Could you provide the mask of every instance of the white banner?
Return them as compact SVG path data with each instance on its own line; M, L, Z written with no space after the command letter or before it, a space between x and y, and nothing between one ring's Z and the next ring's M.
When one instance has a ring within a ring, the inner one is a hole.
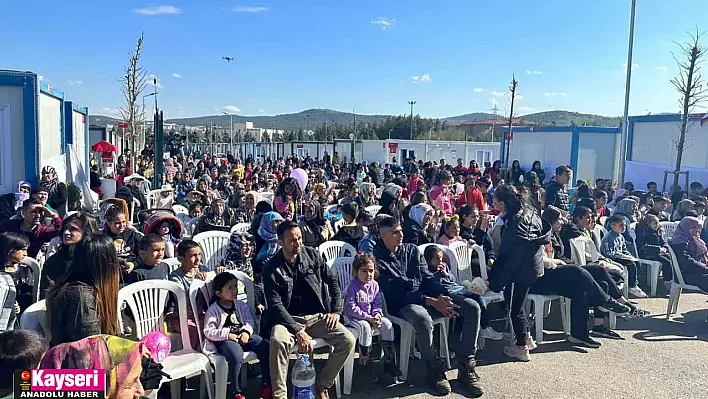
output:
M676 166L646 163L631 161L626 161L625 168L625 182L632 182L637 190L646 190L646 184L650 181L656 182L661 191L664 175L664 171L673 171ZM704 168L681 167L681 171L689 171L689 184L694 181L701 182L705 188L708 183L708 169ZM673 174L667 175L667 185L664 191L669 191L670 187L673 183ZM681 175L679 181L681 186L685 189L685 176Z

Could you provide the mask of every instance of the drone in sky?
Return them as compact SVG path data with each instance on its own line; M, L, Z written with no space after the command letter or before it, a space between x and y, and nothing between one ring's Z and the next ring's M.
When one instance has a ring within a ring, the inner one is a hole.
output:
M234 60L233 59L232 57L222 57L222 59L228 61L226 62L230 62Z

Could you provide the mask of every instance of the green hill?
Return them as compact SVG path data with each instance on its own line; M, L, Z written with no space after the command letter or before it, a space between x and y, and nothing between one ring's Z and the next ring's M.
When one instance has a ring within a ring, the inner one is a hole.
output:
M550 126L554 125L559 126L578 125L608 127L619 127L621 124L621 117L611 117L567 111L557 110L555 111L548 111L530 114L522 116L524 120L529 120L543 126Z

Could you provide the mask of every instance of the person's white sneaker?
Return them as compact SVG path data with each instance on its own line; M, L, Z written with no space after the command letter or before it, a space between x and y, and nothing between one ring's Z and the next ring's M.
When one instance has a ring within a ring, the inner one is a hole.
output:
M492 327L488 327L481 330L479 336L482 338L494 340L499 340L503 339L504 335L500 332L495 331Z
M533 338L530 334L527 334L525 338L525 342L527 347L529 350L533 350L537 348L537 345Z
M630 297L637 298L647 298L647 295L640 287L636 286L637 287L630 287L628 290Z
M524 362L530 362L529 349L525 346L510 345L512 346L505 346L503 349L503 353L508 356L512 357Z

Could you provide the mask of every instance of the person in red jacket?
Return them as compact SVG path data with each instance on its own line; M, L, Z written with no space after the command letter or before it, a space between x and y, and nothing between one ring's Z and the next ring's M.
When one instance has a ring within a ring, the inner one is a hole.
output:
M35 258L41 249L43 245L49 243L52 238L56 237L59 233L62 221L57 212L50 210L39 201L35 199L29 199L24 201L22 209L22 218L18 219L12 219L0 224L0 233L7 232L14 232L24 235L29 239L30 243L27 253L28 256ZM40 223L47 217L52 218L53 226L48 226Z
M465 191L458 198L455 204L458 209L465 205L471 205L475 207L481 211L486 210L486 206L483 195L481 191L477 186L476 181L473 177L469 177L465 183Z

